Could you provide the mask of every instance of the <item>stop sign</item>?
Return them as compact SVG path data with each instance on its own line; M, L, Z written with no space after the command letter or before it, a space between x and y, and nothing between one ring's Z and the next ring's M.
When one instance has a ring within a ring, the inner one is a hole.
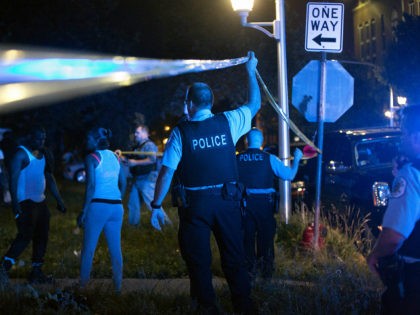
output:
M342 115L353 105L354 89L354 78L343 68L339 62L335 61L326 61L326 80L325 115L322 119L326 122L334 122ZM292 103L305 117L310 122L314 122L318 121L318 108L320 89L320 61L316 60L312 60L296 75L293 77L292 98Z

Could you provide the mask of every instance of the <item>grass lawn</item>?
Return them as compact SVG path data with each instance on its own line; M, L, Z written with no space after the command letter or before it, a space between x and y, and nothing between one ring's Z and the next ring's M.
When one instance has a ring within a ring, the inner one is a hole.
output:
M379 314L379 300L382 287L378 280L368 272L363 255L368 250L371 243L365 237L363 221L347 224L340 221L343 214L337 211L333 220L324 218L324 224L328 230L325 240L325 246L316 254L302 248L301 243L303 232L311 217L310 212L301 209L294 213L288 225L279 224L276 245L276 266L275 279L282 281L264 282L257 282L252 293L262 314ZM132 292L116 296L111 292L94 290L82 292L77 288L70 288L62 292L54 291L45 293L29 286L20 286L11 290L0 291L0 314L141 314L191 314L188 295L184 293L167 294ZM177 241L177 233L178 221L176 209L170 206L170 201L168 197L163 206L173 222L173 226L165 226L162 232L155 231L149 224L150 212L143 208L140 226L135 228L128 225L126 215L122 231L122 245L124 260L124 278L175 278L187 276L186 269L179 252ZM55 210L55 204L50 197L51 221L50 236L44 269L46 274L52 274L56 278L78 278L80 253L82 242L82 231L76 228L76 219L83 202L84 185L59 179L58 184L69 211L64 215ZM15 236L16 230L10 208L0 208L0 255L4 254ZM105 240L102 236L95 254L91 278L111 278L111 265ZM31 247L28 247L10 273L11 278L26 278L30 268ZM230 312L231 308L227 286L217 291L223 310ZM213 271L216 276L223 276L217 249L213 241Z

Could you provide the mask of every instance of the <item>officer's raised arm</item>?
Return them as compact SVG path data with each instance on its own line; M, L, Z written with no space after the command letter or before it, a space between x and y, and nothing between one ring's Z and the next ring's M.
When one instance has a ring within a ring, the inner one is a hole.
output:
M252 116L253 118L260 108L261 104L261 98L260 91L257 80L256 75L256 68L259 60L255 56L253 51L248 52L249 59L246 64L246 68L248 73L249 86L248 103L244 104L251 110Z

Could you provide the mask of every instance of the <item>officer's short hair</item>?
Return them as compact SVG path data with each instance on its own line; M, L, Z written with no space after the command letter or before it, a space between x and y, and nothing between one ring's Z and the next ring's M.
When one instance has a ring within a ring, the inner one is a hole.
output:
M186 101L191 101L198 107L206 107L210 106L211 107L213 103L213 93L211 89L206 83L200 82L196 82L189 87L186 94Z
M254 127L248 132L247 136L247 140L249 145L254 145L261 146L263 142L264 138L263 137L263 133L259 129Z
M402 113L402 123L407 132L410 134L417 132L420 132L420 105L411 105L404 108L404 109Z
M136 131L139 127L140 128L148 134L149 134L149 127L147 125L143 124L138 124L136 128L135 129Z

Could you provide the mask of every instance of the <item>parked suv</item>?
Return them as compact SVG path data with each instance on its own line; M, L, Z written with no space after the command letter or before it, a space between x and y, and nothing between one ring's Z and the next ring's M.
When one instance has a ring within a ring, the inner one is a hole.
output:
M356 209L360 209L362 215L371 212L371 226L376 227L381 223L382 217L387 201L382 198L380 203L374 201L373 195L387 194L388 188L391 184L393 179L392 170L392 159L399 154L400 133L399 129L391 128L376 128L374 129L352 129L329 132L324 135L322 173L321 201L325 204L334 204L337 208L350 205L354 205ZM305 200L311 205L315 195L315 181L317 158L306 160L306 165L301 166L297 175L295 181L304 182L306 191Z

